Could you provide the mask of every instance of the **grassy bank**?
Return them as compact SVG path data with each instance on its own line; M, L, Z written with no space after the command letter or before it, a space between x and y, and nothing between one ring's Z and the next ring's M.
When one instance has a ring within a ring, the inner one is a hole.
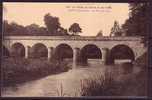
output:
M2 65L2 82L3 86L11 86L16 84L21 83L32 80L44 77L45 76L62 72L68 71L70 68L71 67L67 66L67 64L66 62L62 62L60 63L57 61L49 61L45 58L37 59L33 59L17 58L3 58Z
M134 64L124 63L125 64L116 65L110 68L113 71L110 71L103 76L97 75L99 76L94 76L92 79L82 80L81 91L81 95L84 96L146 96L147 94L147 53L145 53L134 62ZM137 70L138 69L140 69L140 71L138 73ZM117 69L116 71L114 70ZM136 69L134 68L138 68ZM136 70L136 74L135 72ZM112 69L113 68L115 69Z
M81 96L146 96L147 94L147 74L145 70L143 68L139 73L135 74L127 73L120 73L116 75L108 74L105 75L107 76L98 75L100 76L93 76L93 78L85 80L82 80L81 89Z

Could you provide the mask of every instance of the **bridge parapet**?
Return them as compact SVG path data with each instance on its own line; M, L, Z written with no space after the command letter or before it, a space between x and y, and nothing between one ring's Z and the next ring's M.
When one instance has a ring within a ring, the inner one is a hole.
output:
M144 37L139 36L131 37L127 36L129 37L121 37L123 36L119 37L113 37L105 36L101 37L91 36L6 36L5 35L4 40L75 40L80 41L78 40L83 41L141 41Z

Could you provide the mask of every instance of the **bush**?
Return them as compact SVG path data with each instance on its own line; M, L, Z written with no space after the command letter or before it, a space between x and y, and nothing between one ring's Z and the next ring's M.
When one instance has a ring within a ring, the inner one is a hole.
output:
M63 62L61 63L49 61L45 58L37 59L32 59L16 58L4 58L2 62L2 81L4 82L2 82L4 86L14 85L18 83L23 83L21 82L29 81L35 79L36 79L52 74L60 73L61 72L68 71L69 69L70 68L66 65L68 64Z

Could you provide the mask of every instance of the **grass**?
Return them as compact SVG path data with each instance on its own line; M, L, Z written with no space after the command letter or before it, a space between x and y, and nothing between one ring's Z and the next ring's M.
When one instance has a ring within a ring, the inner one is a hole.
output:
M110 74L105 77L101 76L103 75L95 76L91 79L82 80L81 83L81 96L115 96L120 95L120 91L119 91L121 88L121 84L117 83L119 82L114 81L114 80Z
M64 96L68 96L68 94L64 92L63 84L61 83L60 82L60 86L57 90L57 96L64 97Z
M62 72L68 71L70 68L71 67L67 66L67 63L65 62L60 62L60 63L57 61L49 61L45 58L37 59L33 59L17 58L4 58L2 62L2 68L1 66L2 70L2 82L3 86L11 86L16 84L21 83L32 80L40 78L48 75L55 74Z

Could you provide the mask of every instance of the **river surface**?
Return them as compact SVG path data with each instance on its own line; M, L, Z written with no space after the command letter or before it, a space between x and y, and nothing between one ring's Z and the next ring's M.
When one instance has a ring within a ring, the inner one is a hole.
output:
M75 69L69 70L68 72L64 72L59 74L53 75L48 76L40 79L27 82L23 83L25 84L20 84L13 87L8 87L2 90L1 95L4 97L48 97L53 96L57 97L60 96L66 96L71 97L76 96L80 96L81 94L80 95L82 80L84 80L90 78L94 78L99 74L104 76L106 71L117 71L115 67L117 66L108 66L102 65L100 62L102 61L89 61L89 66L79 66ZM132 72L135 73L139 72L140 69L136 68L134 68L136 69Z

